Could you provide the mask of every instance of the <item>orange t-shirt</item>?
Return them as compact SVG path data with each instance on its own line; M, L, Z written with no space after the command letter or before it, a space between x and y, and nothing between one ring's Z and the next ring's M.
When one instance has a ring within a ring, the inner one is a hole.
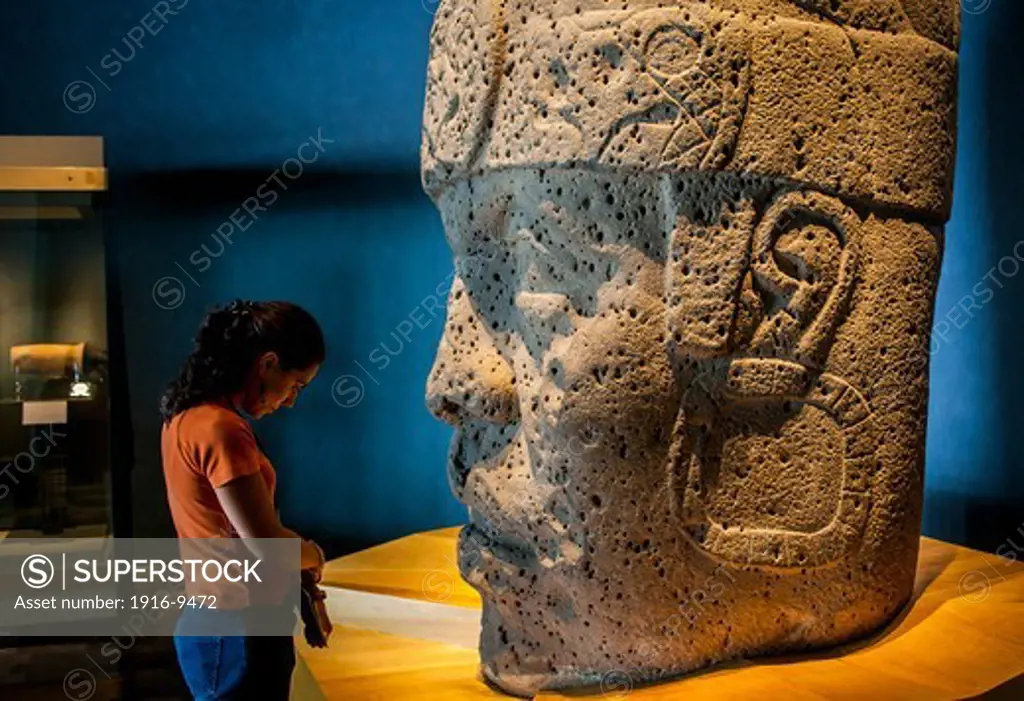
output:
M171 514L179 538L209 538L238 537L213 490L237 478L258 472L262 475L272 499L276 485L276 471L260 449L251 427L247 421L224 404L206 403L189 409L175 416L162 428L161 443L164 474Z
M220 505L214 489L240 477L260 472L273 499L276 485L276 471L260 448L249 422L224 404L206 403L181 412L163 426L161 438L162 460L170 510L179 539L219 539L240 537ZM185 592L190 595L206 594L216 597L218 608L240 608L249 603L278 602L288 583L272 571L263 576L269 586L251 593L244 584L186 582ZM179 541L189 557L201 559L218 558L217 550L203 541L195 542Z

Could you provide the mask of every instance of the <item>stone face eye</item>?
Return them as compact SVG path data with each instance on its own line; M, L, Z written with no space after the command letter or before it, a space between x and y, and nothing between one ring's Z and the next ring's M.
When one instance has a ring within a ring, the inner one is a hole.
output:
M563 287L562 277L567 265L566 261L561 260L538 242L524 238L520 238L515 243L514 248L517 266L521 272L520 287L525 291L537 293L544 293L557 292Z

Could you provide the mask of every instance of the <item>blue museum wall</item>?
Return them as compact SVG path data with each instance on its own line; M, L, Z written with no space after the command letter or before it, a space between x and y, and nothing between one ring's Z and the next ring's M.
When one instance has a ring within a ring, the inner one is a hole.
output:
M154 15L154 3L128 0L74 3L59 1L0 8L0 60L4 66L0 134L103 134L113 179L105 211L118 320L122 329L131 430L133 523L137 535L167 535L170 528L159 462L159 428L155 412L157 396L187 352L198 321L210 305L236 296L290 299L310 308L325 327L330 353L319 380L306 391L295 409L258 423L257 428L280 469L280 505L285 522L308 534L352 548L419 530L463 522L466 512L450 494L444 469L450 431L426 412L423 388L443 322L428 296L446 292L452 266L437 213L420 189L417 168L431 1L329 2L314 0L252 4L226 0L214 4L168 0L178 14ZM212 234L307 141L320 136L323 148L295 181L279 172L269 186L279 197L200 274L189 259L203 245L221 251ZM353 379L331 392L336 377L359 376L366 395L352 408ZM180 307L174 294L172 275L186 285ZM396 355L382 368L383 348Z
M434 0L273 2L168 0L162 19L153 14L154 3L131 0L59 1L2 7L0 64L4 66L0 133L104 134L113 184L105 210L115 291L113 315L123 335L130 431L135 531L141 535L164 535L169 527L159 467L156 397L182 357L198 319L210 304L236 296L289 298L310 308L325 325L330 349L324 371L294 409L257 426L281 470L281 514L294 528L353 547L465 519L445 484L444 465L448 433L423 407L423 387L442 320L423 314L424 300L446 285L451 269L438 216L418 186L416 171L427 39ZM1014 34L1024 23L1024 6L1011 0L994 0L984 13L965 14L961 72L960 135L955 199L936 314L927 462L925 532L992 551L1024 521L1024 462L1015 443L1023 417L1024 380L1018 370L1024 317L1024 278L1007 259L1024 235L1018 223L1024 139L1018 128L1024 78L1024 47ZM211 236L301 144L319 132L325 139L322 153L279 197L202 271L189 258L204 244L220 252ZM385 349L397 353L382 371L373 362ZM352 376L362 381L365 395L351 408L358 386Z
M993 551L1024 527L1024 457L1018 444L1024 422L1024 375L1020 373L1024 335L1024 273L1024 230L1020 216L1020 199L1024 189L1024 172L1019 165L1024 155L1024 135L1020 128L1020 115L1024 109L1024 47L1018 37L1024 22L1024 4L995 0L990 3L964 3L964 7L988 7L979 14L964 13L960 76L959 143L952 219L947 228L947 243L933 330L924 529L927 534Z
M320 165L344 169L414 167L418 151L428 34L437 0L275 0L271 2L168 0L162 5L155 0L51 0L47 2L0 3L0 57L3 67L2 126L4 133L104 134L108 139L108 161L115 172L200 168L275 167L318 127L336 141Z
M211 303L232 298L289 299L309 309L323 325L329 352L318 379L305 390L295 408L257 422L257 429L279 471L279 501L284 521L297 530L354 547L464 520L464 509L451 497L444 472L449 430L431 418L424 405L425 381L444 322L443 311L452 268L441 224L414 171L350 175L307 175L294 181L267 212L229 232L231 214L267 175L260 171L217 171L127 178L107 219L117 241L136 454L135 498L161 512L163 493L158 459L159 437L154 401L189 349L198 320ZM136 517L136 530L162 527L154 519Z

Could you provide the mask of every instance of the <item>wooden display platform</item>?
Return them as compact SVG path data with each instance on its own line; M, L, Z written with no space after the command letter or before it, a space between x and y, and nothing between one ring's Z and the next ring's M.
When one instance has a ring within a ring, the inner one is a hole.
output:
M840 649L796 657L761 658L734 663L628 693L594 690L592 698L649 701L668 699L784 699L796 701L941 701L972 698L1024 700L1024 565L931 539L922 539L914 600L901 617L880 634ZM318 686L323 698L365 701L509 699L481 682L478 672L479 597L459 577L455 558L456 528L414 535L330 562L323 576L335 632L328 650L313 650L299 640L303 676ZM581 694L543 692L537 699L581 698Z

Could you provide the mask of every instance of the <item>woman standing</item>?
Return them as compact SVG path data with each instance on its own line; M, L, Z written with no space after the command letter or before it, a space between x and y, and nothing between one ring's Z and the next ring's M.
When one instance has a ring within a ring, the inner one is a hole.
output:
M252 302L239 300L207 314L195 339L195 347L162 398L162 461L171 514L179 538L297 538L301 540L301 566L319 580L325 558L320 547L282 525L274 508L275 470L255 437L249 422L294 405L300 391L314 379L326 355L322 331L313 317L301 308L288 302ZM294 640L290 637L180 635L189 613L187 608L176 629L175 646L181 669L194 698L204 701L259 698L287 700L295 661Z

